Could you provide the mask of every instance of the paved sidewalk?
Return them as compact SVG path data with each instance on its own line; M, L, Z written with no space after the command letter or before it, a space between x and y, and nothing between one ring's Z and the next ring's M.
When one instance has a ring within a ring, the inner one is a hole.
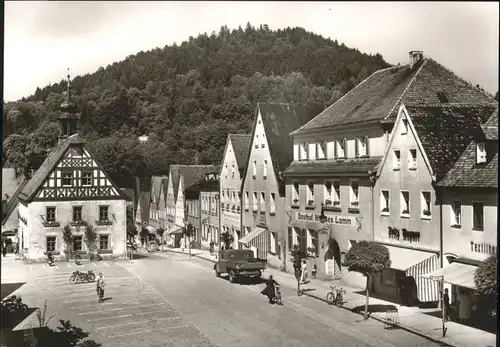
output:
M491 347L496 346L496 335L477 329L453 322L447 322L446 325L447 330L446 337L442 338L442 320L438 318L425 314L430 311L434 311L437 309L420 309L417 307L409 307L403 306L375 298L370 298L369 304L374 305L391 306L397 308L399 316L399 322L398 327L418 335L449 346L464 347ZM363 315L366 296L355 293L365 289L346 285L342 280L337 280L333 282L318 280L314 280L300 287L304 290L303 294L326 302L326 295L330 290L330 285L341 285L347 293L344 296L344 305L342 308L357 312L360 307ZM268 267L264 273L264 278L272 274L275 280L282 285L297 290L297 281L293 275L279 270ZM208 251L193 249L190 255L216 263L216 254L211 255ZM385 310L382 312L373 312L369 317L382 322L386 323L386 315ZM188 254L188 250L174 249L170 248L165 251L177 253Z

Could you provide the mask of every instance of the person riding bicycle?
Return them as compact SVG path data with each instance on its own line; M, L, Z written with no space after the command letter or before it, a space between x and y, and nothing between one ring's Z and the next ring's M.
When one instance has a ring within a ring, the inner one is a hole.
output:
M275 286L280 284L274 280L272 275L271 274L269 278L266 282L266 288L261 292L267 296L271 305L274 301L275 297Z
M104 292L105 286L104 278L102 273L99 273L99 277L98 277L96 282L97 286L96 290L97 292L98 297L100 293L99 292L101 289L102 293L102 297L104 296Z

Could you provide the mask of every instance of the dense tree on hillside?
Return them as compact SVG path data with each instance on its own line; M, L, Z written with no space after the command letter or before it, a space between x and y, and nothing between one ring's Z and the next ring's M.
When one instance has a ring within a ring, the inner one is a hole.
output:
M289 28L272 31L266 25L257 29L249 24L243 29L230 30L224 25L218 33L202 34L181 43L131 55L124 60L98 69L95 73L75 77L72 82L73 94L80 111L80 133L91 142L97 156L114 177L128 182L132 174L164 173L170 163L189 164L207 164L220 162L227 133L249 133L254 115L254 107L258 101L299 102L328 106L373 72L388 65L379 54L372 56L299 28ZM3 164L17 166L29 148L42 152L57 142L57 118L67 85L64 81L37 89L34 94L20 101L4 104L4 143ZM140 146L135 139L142 135L148 135L151 142L146 146ZM141 163L139 168L128 165Z

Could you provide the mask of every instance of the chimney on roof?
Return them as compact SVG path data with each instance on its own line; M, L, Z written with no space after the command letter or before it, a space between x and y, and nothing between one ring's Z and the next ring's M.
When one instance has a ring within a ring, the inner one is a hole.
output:
M423 59L423 51L411 51L409 52L410 68L413 68L419 61Z

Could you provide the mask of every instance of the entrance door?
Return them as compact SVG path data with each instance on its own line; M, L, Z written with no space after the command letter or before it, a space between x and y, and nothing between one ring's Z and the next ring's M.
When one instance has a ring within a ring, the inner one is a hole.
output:
M324 259L325 263L325 269L334 269L329 272L336 278L341 277L341 255L339 246L336 240L331 237L328 241L328 249L325 253ZM328 270L327 273L328 275Z

